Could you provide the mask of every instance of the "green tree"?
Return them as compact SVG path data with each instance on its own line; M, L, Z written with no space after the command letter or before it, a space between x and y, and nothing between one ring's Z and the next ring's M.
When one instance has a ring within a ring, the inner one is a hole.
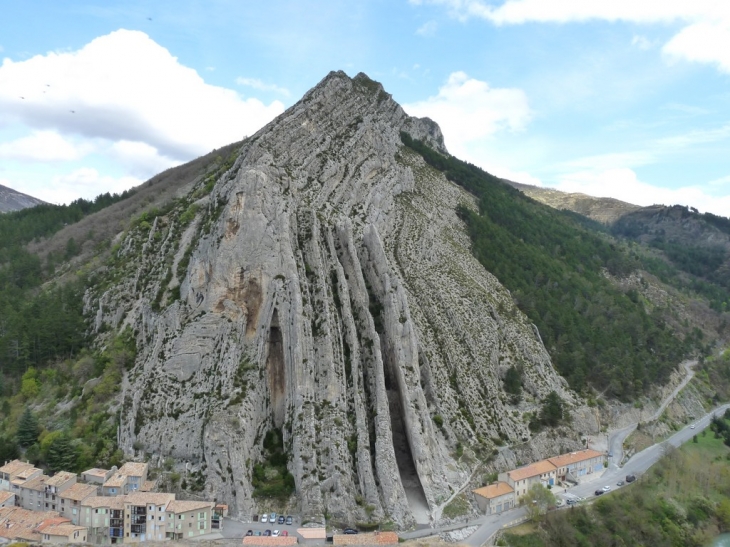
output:
M506 373L504 380L504 387L506 392L512 395L519 395L521 391L522 387L522 381L521 372L515 365L509 367Z
M17 442L22 447L28 447L34 444L37 440L39 431L38 430L38 421L27 406L19 421L17 433Z
M0 462L4 462L10 460L18 458L19 454L18 448L17 444L14 439L3 436L0 436Z
M36 369L33 367L29 367L27 371L23 375L21 381L21 394L27 399L33 398L38 395L40 388L40 383L38 379L38 375Z
M65 433L56 436L50 444L47 452L46 459L50 470L56 473L60 471L73 471L76 467L76 454L73 448L70 438Z
M522 498L520 503L525 507L529 518L534 521L539 519L546 514L550 506L555 506L555 496L546 488L541 484L535 484L530 489Z
M555 391L551 391L543 402L540 414L540 419L543 424L554 427L560 423L564 418L563 402L559 395Z

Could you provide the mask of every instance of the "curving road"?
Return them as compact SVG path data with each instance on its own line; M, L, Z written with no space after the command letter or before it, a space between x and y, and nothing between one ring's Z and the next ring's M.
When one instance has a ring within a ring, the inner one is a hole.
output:
M622 444L627 435L636 428L637 423L611 432L609 438L609 442L613 455L612 461L606 471L589 482L585 482L568 490L559 496L567 500L571 498L589 499L595 497L594 491L604 486L610 486L614 490L618 488L617 482L625 480L627 474L641 475L659 460L665 451L665 443L677 447L691 439L692 436L708 426L713 415L724 413L726 409L730 408L730 404L723 404L693 423L695 428L688 425L665 441L652 446L633 456L621 469L615 462L620 462L623 457ZM400 534L401 538L408 539L430 536L443 532L475 525L480 526L473 534L460 542L471 547L481 547L498 531L524 518L526 511L521 507L496 515L483 516L466 523L439 528L428 528ZM651 418L656 420L676 396L687 384L694 375L695 360L682 363L688 374L683 380L663 402Z
M609 460L609 470L613 470L618 469L621 461L623 461L623 442L636 428L638 424L635 423L620 429L614 430L609 433L608 450L612 456ZM682 381L662 403L655 413L645 421L657 420L668 406L676 397L679 393L689 382L693 377L696 372L692 369L698 364L696 360L682 362L682 365L686 371L685 377Z

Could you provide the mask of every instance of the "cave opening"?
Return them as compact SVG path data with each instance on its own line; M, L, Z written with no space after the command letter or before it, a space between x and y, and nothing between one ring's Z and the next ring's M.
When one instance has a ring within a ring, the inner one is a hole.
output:
M278 316L278 310L274 309L269 330L266 364L266 369L270 396L271 410L274 427L279 428L283 427L285 416L286 392L286 381L284 359L283 338Z
M407 425L402 401L405 395L395 374L394 368L395 358L387 346L385 333L379 333L381 337L385 387L388 400L393 445L397 464L402 483L409 505L417 524L430 524L430 509L417 471L410 444L410 439L407 433Z

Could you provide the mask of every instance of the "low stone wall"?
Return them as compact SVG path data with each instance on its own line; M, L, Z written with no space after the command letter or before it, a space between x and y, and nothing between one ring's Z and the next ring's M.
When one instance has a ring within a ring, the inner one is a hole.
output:
M322 528L298 528L297 533L305 539L326 539L326 528L320 527Z
M244 538L242 543L245 545L268 547L282 547L296 545L298 542L297 538L293 536L278 537L266 536L248 536Z
M333 545L346 545L350 546L359 545L393 545L398 543L398 535L394 532L375 532L371 533L349 534L339 534L333 536Z

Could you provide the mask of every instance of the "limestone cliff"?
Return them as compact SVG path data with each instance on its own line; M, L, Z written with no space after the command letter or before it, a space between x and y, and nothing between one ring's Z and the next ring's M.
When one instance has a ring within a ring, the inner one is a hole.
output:
M400 527L439 518L443 504L475 475L580 446L579 433L592 431L597 423L554 370L536 330L514 304L509 292L471 256L469 238L455 211L459 203L474 208L475 198L451 183L400 142L401 130L445 153L441 131L431 120L410 118L377 83L362 74L352 78L334 71L287 111L242 144L236 155L195 181L190 195L154 217L141 218L115 242L118 270L87 295L87 309L96 316L96 331L132 327L140 348L136 364L124 379L119 444L130 455L142 446L147 454L187 462L206 479L206 494L230 504L233 513L246 517L258 508L252 485L253 465L262 458L262 442L268 430L281 429L297 491L293 501L306 519L332 518L341 522L392 521ZM573 424L534 437L527 427L529 415L549 391L556 390L572 408ZM526 396L514 407L502 390L502 375L512 364L523 367Z

